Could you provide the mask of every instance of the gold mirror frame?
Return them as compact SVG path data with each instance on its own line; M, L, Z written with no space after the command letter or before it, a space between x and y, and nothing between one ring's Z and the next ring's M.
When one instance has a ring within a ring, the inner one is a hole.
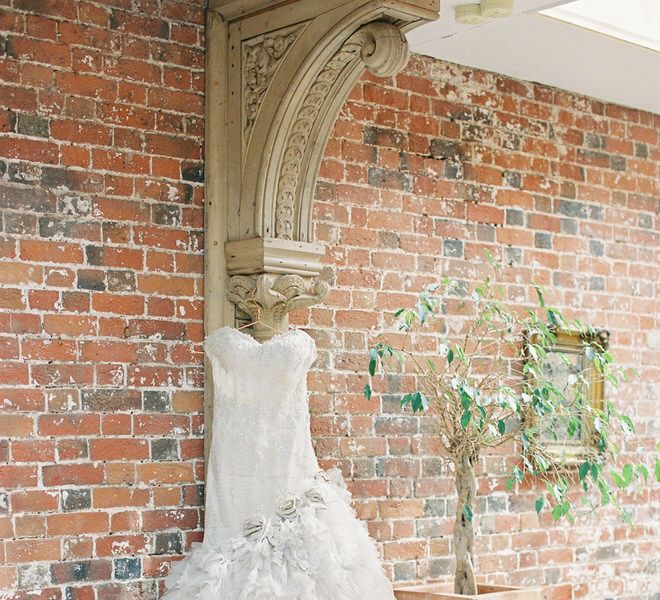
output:
M548 354L556 353L567 354L581 357L582 364L581 368L586 371L586 384L588 388L585 393L585 400L591 407L600 410L604 407L604 380L599 374L592 361L587 356L586 349L590 346L597 345L601 351L609 348L609 332L605 330L598 330L588 335L578 331L559 329L555 331L556 341L551 348L546 348ZM576 466L583 462L589 453L598 447L592 420L583 418L581 424L581 432L579 437L567 438L563 441L542 440L552 458L559 464L566 466ZM531 337L531 342L540 345L539 335Z

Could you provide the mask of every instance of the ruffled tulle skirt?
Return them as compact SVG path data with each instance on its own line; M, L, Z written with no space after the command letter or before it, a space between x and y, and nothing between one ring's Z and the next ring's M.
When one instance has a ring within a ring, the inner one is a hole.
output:
M256 515L246 520L243 526L243 534L224 541L196 543L184 559L174 564L166 580L165 600L394 600L392 588L380 565L375 548L363 523L357 519L350 505L350 494L344 489L340 474L329 472L311 480L303 489L284 495L279 501L277 510L273 516Z

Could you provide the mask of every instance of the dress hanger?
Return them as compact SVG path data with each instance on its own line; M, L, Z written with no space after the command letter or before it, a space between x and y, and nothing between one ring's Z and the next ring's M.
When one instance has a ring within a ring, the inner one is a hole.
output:
M254 298L250 298L247 302L253 302L256 307L256 319L253 321L241 326L237 328L238 332L246 328L251 327L257 324L261 325L266 328L278 334L278 331L270 325L266 323L261 320L261 307Z

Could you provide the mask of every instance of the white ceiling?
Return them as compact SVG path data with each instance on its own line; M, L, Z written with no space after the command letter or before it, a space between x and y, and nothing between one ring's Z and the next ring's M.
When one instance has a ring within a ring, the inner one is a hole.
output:
M611 102L660 114L660 52L537 13L541 10L567 4L566 0L515 0L515 15L505 19L493 20L477 26L459 25L454 19L454 6L467 0L442 0L440 19L408 33L412 51L452 62L497 72L517 78L546 84Z

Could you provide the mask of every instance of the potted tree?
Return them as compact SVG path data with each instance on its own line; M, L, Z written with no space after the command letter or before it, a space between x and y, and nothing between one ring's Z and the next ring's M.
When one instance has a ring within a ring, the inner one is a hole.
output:
M491 600L534 600L541 597L539 591L480 585L475 578L473 520L477 490L475 468L484 450L511 443L516 461L506 479L506 489L510 491L528 477L539 478L544 485L536 501L537 513L547 507L555 520L565 518L572 522L578 508L573 490L579 488L584 505L593 509L605 504L615 504L627 522L630 516L618 505L615 489L628 487L635 479L645 479L649 473L643 465L626 464L619 472L613 465L618 449L615 439L633 435L633 422L610 401L589 402L593 385L617 387L626 377L622 369L614 365L604 337L578 321L567 321L559 310L546 305L541 287L530 286L530 295L534 300L526 310L508 305L495 277L489 275L469 293L461 283L448 279L424 289L415 307L396 310L400 332L377 342L370 350L369 380L363 393L371 399L373 379L377 374L405 373L410 386L401 397L401 407L433 416L442 452L453 470L457 500L453 539L455 558L454 586L422 585L397 589L398 600L423 600L473 597ZM560 354L567 363L567 376L559 383L556 372L548 373L550 353L562 331L576 335L587 361L580 369ZM446 336L439 334L437 324L444 318L461 319L460 335ZM556 451L564 443L573 448L579 439L581 452L567 457L568 464ZM496 275L500 269L487 255Z

